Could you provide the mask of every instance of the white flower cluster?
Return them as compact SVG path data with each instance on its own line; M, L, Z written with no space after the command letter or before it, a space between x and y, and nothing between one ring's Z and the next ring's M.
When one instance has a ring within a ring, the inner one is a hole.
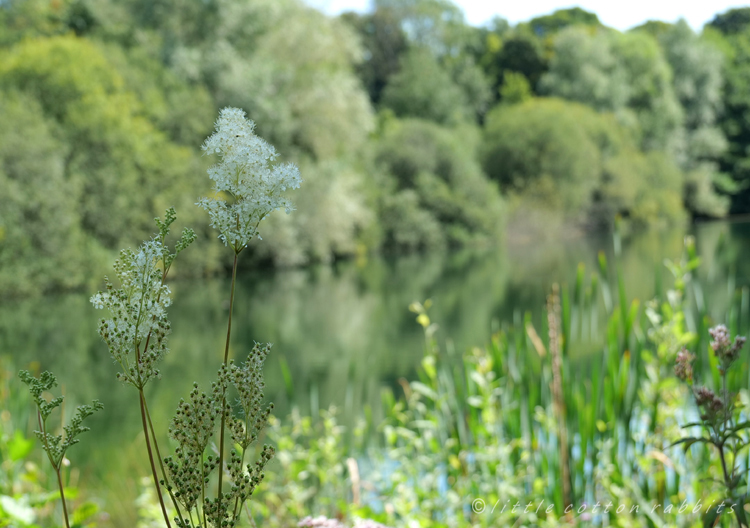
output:
M302 181L297 167L290 163L273 165L278 155L273 147L254 134L254 123L245 117L244 111L236 108L223 108L215 125L215 133L206 140L202 148L208 154L218 153L222 161L208 170L209 177L214 181L215 198L203 198L197 204L209 212L212 227L219 230L221 240L239 253L257 234L259 223L274 210L284 208L288 215L293 209L293 205L281 194L287 190L299 188Z
M107 290L90 297L95 309L109 309L111 319L101 319L99 330L100 334L108 346L110 353L123 369L118 378L139 388L143 387L148 380L159 375L156 364L167 352L166 337L171 332L165 309L171 304L170 289L163 282L163 272L159 265L165 254L165 247L157 240L149 240L141 245L137 252L129 249L121 251L119 259L114 264L115 273L120 282L120 288L116 289L109 279L105 278Z

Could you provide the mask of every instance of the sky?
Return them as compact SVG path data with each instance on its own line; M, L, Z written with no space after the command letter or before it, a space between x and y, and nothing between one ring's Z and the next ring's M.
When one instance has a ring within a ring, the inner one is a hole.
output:
M621 30L625 30L649 20L658 20L673 22L680 18L685 18L694 29L699 30L717 14L732 8L750 5L750 0L745 3L725 0L627 0L584 0L569 2L558 0L454 0L463 10L469 23L473 25L481 25L499 15L513 24L560 9L576 6L596 13L603 24ZM362 12L367 11L370 5L370 0L305 0L308 4L314 6L331 15L335 15L348 10Z

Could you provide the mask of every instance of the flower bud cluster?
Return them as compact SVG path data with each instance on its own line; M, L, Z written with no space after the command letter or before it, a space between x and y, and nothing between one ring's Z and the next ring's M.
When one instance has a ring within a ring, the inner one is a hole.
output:
M723 401L709 388L705 387L697 387L694 392L696 403L699 407L703 407L708 415L714 415L723 409L724 405Z
M171 224L177 219L174 207L166 210L165 221L155 218L159 233L152 239L145 242L135 251L130 249L122 250L114 265L115 275L121 286L117 287L105 276L106 291L95 294L90 300L96 309L108 309L112 318L100 320L99 332L109 349L110 354L123 370L117 377L141 390L149 380L160 375L156 366L168 351L166 338L172 329L167 318L166 309L171 303L170 290L164 283L169 268L178 254L192 243L196 237L192 229L184 229L173 254L165 243Z
M292 164L273 164L278 155L273 147L254 134L255 123L245 117L245 112L236 108L223 108L215 125L215 131L205 142L202 148L208 154L219 154L220 162L208 170L209 177L214 181L215 198L203 198L197 204L207 211L211 220L211 226L219 231L219 238L238 253L258 234L257 230L261 221L273 211L282 208L289 214L294 206L281 194L290 189L298 189L302 181L297 167Z
M262 449L259 457L255 464L247 464L244 468L241 455L236 450L232 450L227 467L230 474L232 483L230 491L225 496L229 504L242 506L246 500L248 500L265 477L264 469L268 462L273 458L275 451L273 447L265 444ZM230 522L229 526L235 526L239 516L228 516L225 520ZM216 522L215 526L220 526Z
M262 405L265 386L262 373L263 365L272 345L270 343L263 346L256 343L245 362L240 367L230 362L229 373L229 382L236 388L238 395L238 404L242 412L244 420L236 419L230 420L230 430L233 441L245 449L257 439L259 433L265 427L273 407L272 403L263 410Z
M740 351L746 342L746 338L742 336L736 336L733 343L731 340L728 329L725 325L719 325L708 330L713 340L710 345L720 362L719 368L725 373L731 364L738 358Z
M91 301L96 308L109 310L111 318L100 320L99 332L106 344L113 359L119 363L123 371L118 374L119 379L140 389L151 379L160 376L156 366L167 352L167 335L172 331L165 311L171 302L169 287L163 284L163 272L159 266L164 254L164 247L160 241L152 239L143 243L137 252L129 249L123 250L113 266L121 288L116 288L110 280L106 277L106 291L92 296Z
M43 397L43 393L48 391L57 386L57 380L55 375L48 371L43 372L38 379L25 370L21 370L18 375L20 380L29 386L29 390L43 420L46 420L53 410L63 402L64 396L59 396L48 401Z
M170 435L178 444L175 455L164 459L170 482L166 484L168 488L187 510L202 510L210 526L219 527L233 527L238 522L242 505L252 494L264 478L264 468L274 454L272 446L263 446L258 459L254 464L244 464L244 458L249 446L256 441L269 418L272 406L262 407L264 385L262 368L271 346L256 344L245 362L238 366L232 362L221 366L209 394L199 391L198 384L194 385L187 401L181 400L171 424ZM205 496L211 473L219 466L219 458L211 455L203 456L223 416L228 424L233 443L238 449L231 449L229 458L224 469L229 475L230 490L224 490L217 499ZM226 393L231 384L238 393L236 413L227 402ZM234 418L235 413L243 417Z
M84 405L78 406L74 415L69 424L64 427L64 435L53 435L46 431L46 421L52 411L63 402L64 397L60 396L48 401L43 398L42 393L48 391L57 385L56 377L51 373L45 371L39 378L35 378L27 370L19 371L19 378L28 385L33 398L38 408L41 419L42 431L34 431L54 468L59 470L68 448L76 444L80 441L77 437L82 433L89 431L88 427L83 426L84 420L103 408L103 404L97 400L93 401L91 405Z
M693 370L692 363L696 357L686 349L684 347L677 355L674 370L676 377L681 380L691 384L693 380Z
M199 391L197 383L195 383L189 397L189 402L181 399L169 429L169 435L179 443L174 456L163 459L170 475L175 497L189 510L195 507L197 501L210 474L218 464L218 459L209 455L204 461L203 454L214 432L216 423L221 411L221 387L214 383L211 395Z

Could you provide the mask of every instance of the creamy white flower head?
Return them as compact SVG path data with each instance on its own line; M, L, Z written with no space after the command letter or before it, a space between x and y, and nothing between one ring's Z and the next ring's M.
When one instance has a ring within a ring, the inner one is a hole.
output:
M209 177L214 181L215 198L203 198L197 204L207 211L211 219L211 226L220 231L220 239L238 253L257 235L258 224L274 210L284 208L288 214L295 208L282 194L289 189L298 189L302 181L297 167L291 163L274 164L277 154L273 146L254 134L254 122L245 118L245 112L236 108L223 108L215 125L215 132L205 142L202 147L207 154L219 154L221 161L208 170Z
M171 304L170 289L163 282L162 270L159 265L164 259L164 248L160 241L152 239L143 243L137 250L123 250L113 266L121 288L117 288L105 277L107 290L98 292L90 299L95 308L109 310L111 318L101 320L99 330L100 334L106 343L113 358L123 369L118 378L141 389L150 379L159 376L157 365L167 352L167 336L170 332L170 324L167 318L166 308Z

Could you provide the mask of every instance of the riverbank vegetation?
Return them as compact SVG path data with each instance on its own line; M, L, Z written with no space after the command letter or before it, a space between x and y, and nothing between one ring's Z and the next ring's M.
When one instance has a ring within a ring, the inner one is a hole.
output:
M698 34L684 23L651 22L623 33L601 25L594 13L571 8L512 26L500 18L483 28L468 26L456 5L439 0L377 0L370 13L327 17L295 0L226 2L14 0L0 4L0 117L4 124L0 147L0 292L11 295L86 288L120 247L136 244L148 231L151 220L169 205L181 209L206 190L200 176L207 165L196 147L211 129L214 112L226 104L244 108L263 134L305 173L309 188L295 216L268 221L268 244L251 246L247 264L296 265L364 254L491 244L504 234L547 233L551 224L570 230L609 227L618 214L634 227L677 224L693 217L718 217L750 211L746 123L745 52L750 34L748 9L734 9L718 16ZM195 227L199 250L173 271L179 274L211 274L230 267L204 220L192 213L184 220Z
M731 277L726 285L730 296L720 306L707 305L694 241L688 237L682 258L666 262L667 273L654 299L642 304L628 293L618 254L612 262L602 254L593 271L579 265L574 282L551 288L543 319L524 312L502 322L485 345L455 351L433 318L431 302L413 303L409 308L424 336L422 358L417 373L382 391L382 410L365 409L346 421L334 407L312 416L295 404L290 414L270 419L265 441L276 447L276 454L248 510L258 525L289 527L324 516L328 526L351 526L366 518L394 527L493 526L502 525L547 526L713 526L718 515L726 527L743 518L729 510L744 511L747 467L746 439L747 362L738 333L746 333L750 305L747 287L734 291ZM0 391L8 404L2 418L2 511L18 525L53 526L61 511L54 480L46 476L28 433L31 399L19 389L22 382L3 377ZM163 518L150 478L142 483L136 505L117 503L118 496L93 486L90 472L80 473L74 466L62 469L70 511L82 524L133 525L162 526ZM142 457L143 442L129 445L130 455ZM95 443L103 438L99 430L82 441ZM722 439L723 455L709 442ZM295 392L295 379L288 378L288 391ZM71 450L72 461L82 457Z

